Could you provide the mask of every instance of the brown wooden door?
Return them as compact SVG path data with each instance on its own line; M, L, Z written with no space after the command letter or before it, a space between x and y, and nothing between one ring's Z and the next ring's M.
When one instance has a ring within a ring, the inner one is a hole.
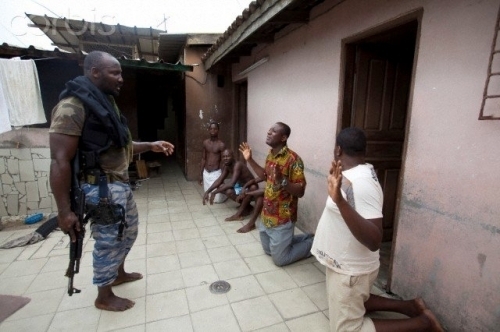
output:
M354 49L355 55L352 104L350 119L350 125L364 129L367 137L367 150L366 161L374 166L384 192L383 220L384 234L383 241L391 241L393 233L393 228L402 160L403 146L405 134L407 111L413 59L413 48L403 47L389 43L361 43L356 45Z

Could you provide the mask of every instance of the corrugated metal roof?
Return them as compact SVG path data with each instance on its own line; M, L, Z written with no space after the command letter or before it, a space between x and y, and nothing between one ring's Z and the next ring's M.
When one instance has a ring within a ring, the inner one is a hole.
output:
M78 61L80 64L83 60L85 55L82 53L73 53L59 50L57 47L53 51L38 49L33 46L26 48L11 46L5 43L0 46L0 58L7 58L20 57L24 59L58 59ZM189 65L164 63L163 61L157 62L150 62L143 59L137 59L133 60L129 59L117 58L122 67L132 68L140 70L155 71L163 71L182 72L193 71L193 66Z
M34 23L30 26L39 28L53 41L54 45L64 50L75 53L82 52L89 52L95 50L105 51L113 55L118 58L124 56L129 59L144 59L150 61L158 61L159 33L165 31L148 28L141 28L124 26L119 24L115 25L110 25L99 22L91 22L83 20L75 20L64 18L59 18L30 14L26 14L29 19Z
M216 41L222 34L176 34L160 33L159 38L159 56L164 62L171 63L176 63L183 58L182 51L186 46L197 45L214 45Z
M183 49L186 43L187 35L185 34L163 34L163 33L159 35L159 57L164 61L168 63L176 63L181 56L182 49Z
M71 60L79 60L83 54L70 53L65 51L62 51L57 48L50 50L38 49L32 45L27 48L15 46L12 46L4 42L0 47L0 58L8 58L17 57L37 59L40 58L55 58Z

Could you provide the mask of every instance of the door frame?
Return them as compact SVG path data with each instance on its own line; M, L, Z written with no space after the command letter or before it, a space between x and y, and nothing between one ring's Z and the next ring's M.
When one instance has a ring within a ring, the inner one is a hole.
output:
M248 83L246 79L234 83L234 97L233 128L235 129L233 132L233 144L235 148L234 150L237 151L239 146L242 142L247 141L248 127ZM242 158L238 157L237 159Z
M392 272L394 256L394 249L396 247L402 190L405 174L405 169L408 146L408 139L410 132L410 124L411 120L415 79L416 65L418 61L418 53L421 30L423 11L421 8L400 16L394 19L363 31L355 35L342 39L341 53L339 93L337 120L337 134L351 122L351 111L346 109L353 103L352 99L354 84L353 57L351 52L355 51L352 45L368 38L413 21L417 21L417 28L415 42L415 49L408 96L407 113L405 127L405 137L401 157L401 167L395 205L393 232L393 236L390 255L388 275L386 291L390 292L392 280Z

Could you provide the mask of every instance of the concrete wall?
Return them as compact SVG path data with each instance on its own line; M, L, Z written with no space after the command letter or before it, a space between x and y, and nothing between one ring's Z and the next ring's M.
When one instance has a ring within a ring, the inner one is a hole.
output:
M314 230L327 198L326 177L333 154L340 100L342 69L342 41L364 33L415 11L423 10L416 54L400 195L392 275L392 291L407 298L421 295L450 331L484 331L497 329L500 322L500 231L500 206L497 193L500 186L500 121L478 121L499 2L495 0L478 1L468 0L415 1L405 0L351 0L334 7L328 0L314 9L308 24L282 34L271 44L254 50L253 55L233 66L233 80L241 79L236 74L264 56L269 56L269 61L248 74L248 138L256 160L262 164L268 151L265 141L266 132L274 122L283 121L293 128L288 146L304 158L308 187L299 207L299 225L306 230Z
M224 72L217 73L206 73L203 68L201 57L206 51L207 47L193 46L185 49L185 64L199 63L200 67L194 67L194 72L186 72L185 76L186 92L186 128L185 133L186 176L188 180L198 180L200 172L200 165L203 148L203 140L209 137L208 126L211 121L217 121L220 125L219 138L230 148L236 151L236 147L231 146L231 134L233 102L232 95L233 86L231 80L231 76ZM218 74L223 78L223 86L218 86Z
M11 216L21 216L36 213L50 213L57 210L50 186L49 182L50 160L50 151L48 147L48 129L22 129L0 134L0 178L1 182L0 189L0 217Z

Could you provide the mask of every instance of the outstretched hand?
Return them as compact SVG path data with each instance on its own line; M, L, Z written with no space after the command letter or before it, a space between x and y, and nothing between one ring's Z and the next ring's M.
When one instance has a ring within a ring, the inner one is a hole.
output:
M342 166L341 161L336 161L334 160L330 169L328 179L328 191L329 195L336 204L340 202L343 198L341 191L342 181Z
M151 142L151 151L159 153L163 153L167 156L171 155L174 151L174 145L166 141L154 141L156 142Z
M250 160L252 157L252 152L250 147L247 142L242 142L239 147L239 151L241 152L243 156L246 161Z

